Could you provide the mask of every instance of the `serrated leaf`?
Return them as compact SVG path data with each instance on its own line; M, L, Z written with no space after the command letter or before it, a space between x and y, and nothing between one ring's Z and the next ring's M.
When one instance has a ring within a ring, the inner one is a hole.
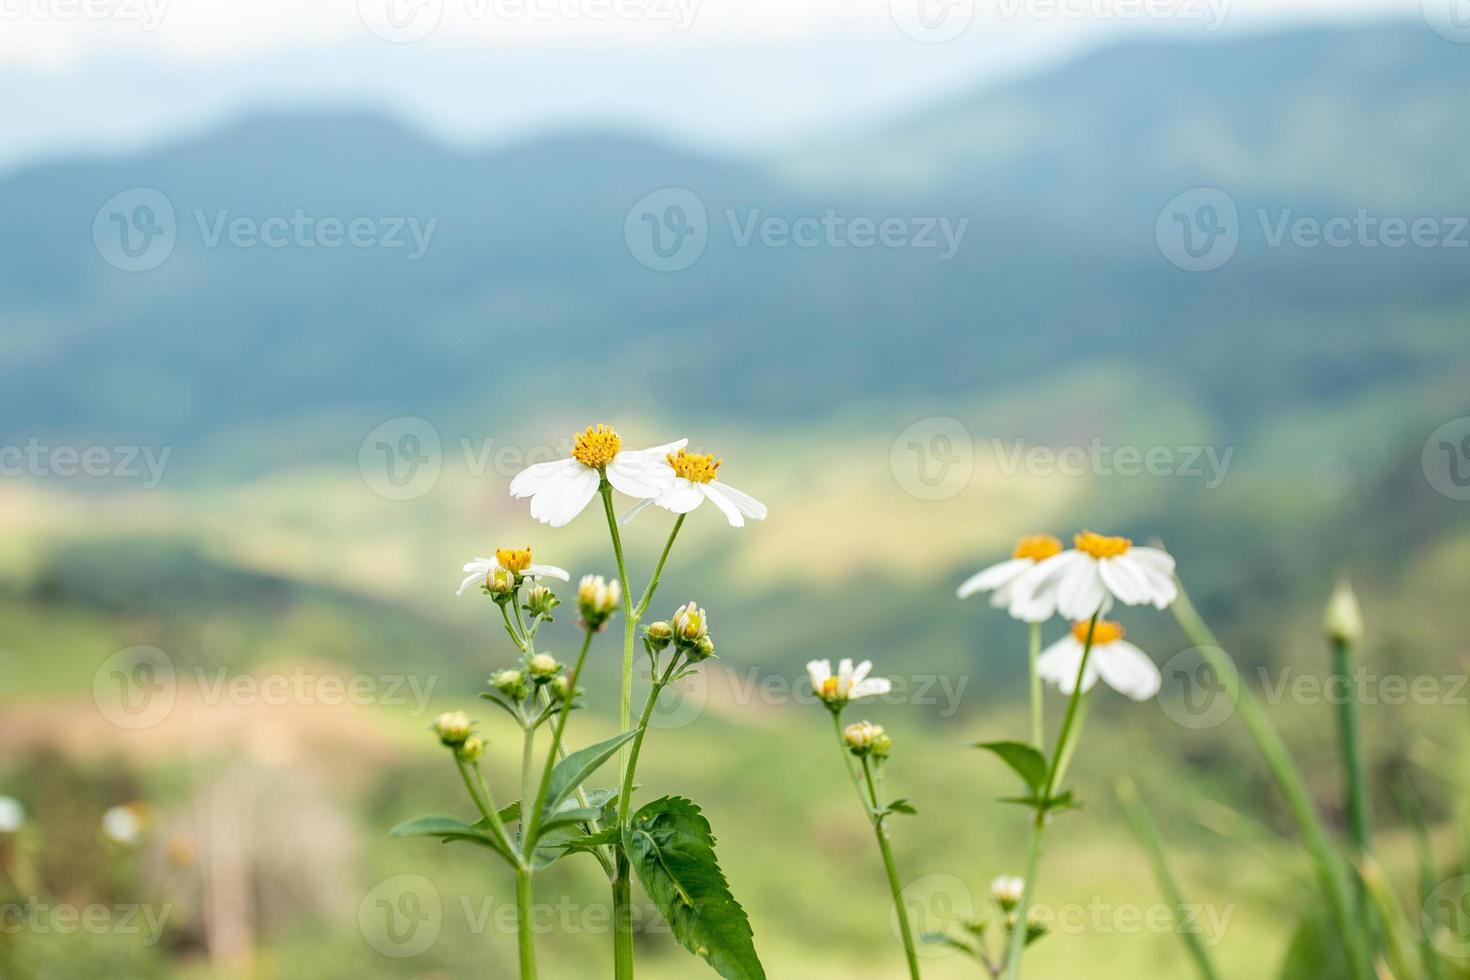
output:
M642 884L672 928L676 938L687 950L706 960L716 973L728 980L764 980L765 973L754 947L753 933L745 912L732 895L716 857L710 825L697 806L685 798L665 797L643 806L632 819L625 836L625 848Z
M1040 752L1031 745L1012 741L1000 741L998 742L976 743L975 747L995 754L1023 779L1034 796L1040 797L1047 781L1048 773L1047 762Z
M543 819L554 813L565 800L624 744L636 736L636 731L629 731L572 753L558 763L551 775Z
M438 816L426 816L407 821L396 826L390 832L390 837L399 838L431 837L439 839L443 842L462 841L473 843L490 848L513 862L515 857L496 839L477 825L471 825L453 818Z

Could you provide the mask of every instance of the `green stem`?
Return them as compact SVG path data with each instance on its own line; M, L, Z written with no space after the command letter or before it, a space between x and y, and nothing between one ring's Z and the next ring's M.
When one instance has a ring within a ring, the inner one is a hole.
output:
M624 648L620 682L619 729L625 733L630 727L634 660L634 640L637 622L633 615L625 613L624 634ZM612 488L604 475L600 488L616 561L621 592L625 604L631 601L626 561L612 498ZM625 748L620 750L620 767L626 770L627 752Z
M618 822L620 828L626 828L628 823L634 779L642 748L656 703L663 689L668 683L681 659L681 655L676 653L670 657L669 665L662 677L653 677L653 684L638 723L637 733L632 741L629 763L623 776L619 797Z
M1355 980L1372 980L1374 975L1365 939L1368 924L1356 918L1346 868L1332 845L1303 780L1285 744L1252 691L1241 683L1239 673L1182 588L1173 607L1175 618L1217 675L1226 698L1230 698L1287 802L1313 860L1319 884L1330 907L1338 935L1345 948Z
M868 802L864 792L862 781L846 743L843 734L840 709L831 711L839 751L856 792L865 809L868 809Z
M1022 898L1015 911L1017 925L1011 931L1005 962L1007 980L1016 980L1020 975L1021 960L1025 945L1029 907L1035 890L1035 881L1049 805L1064 767L1063 756L1071 742L1084 692L1084 680L1093 645L1096 624L1100 614L1100 610L1091 617L1077 676L1049 767L1047 779L1037 804L1037 812L1033 825Z
M529 868L519 868L516 874L516 891L519 959L521 980L536 980L537 975L532 915L533 901L533 890L532 873Z
M634 975L632 910L631 889L631 867L625 850L621 846L616 849L616 873L612 881L615 980L630 980Z
M1332 641L1333 671L1341 680L1342 695L1339 706L1339 734L1346 778L1346 807L1348 819L1349 838L1355 856L1360 857L1368 853L1370 846L1370 823L1367 796L1367 782L1364 769L1359 699L1356 685L1354 652L1351 643L1336 640Z
M549 792L552 774L558 759L568 721L577 690L577 685L585 663L594 631L589 629L584 631L584 637L579 653L569 677L569 694L562 704L553 729L551 746L547 753L533 808L527 816L527 852L533 852L538 839L543 810Z
M641 620L661 580L661 575L672 548L685 520L687 514L678 514L662 552L656 564L648 585L639 601L633 614L635 624ZM630 601L630 597L624 601Z
M898 876L886 826L886 818L879 816L882 806L879 800L868 758L864 757L862 761L862 770L871 802L870 821L873 826L885 868L904 947L911 980L920 980L919 964L909 918L903 902L902 885Z
M523 740L521 782L521 808L522 852L529 858L533 848L526 833L531 817L526 811L531 801L531 783L534 758L535 726L528 722L523 729Z
M1161 891L1175 913L1175 930L1180 936L1200 976L1205 980L1219 980L1219 976L1212 963L1200 935L1194 929L1183 927L1182 920L1186 906L1176 879L1169 864L1158 827L1132 780L1122 776L1117 783L1116 793L1140 843L1148 856Z
M1033 623L1030 628L1029 647L1030 691L1031 703L1032 738L1033 744L1040 752L1045 753L1044 712L1043 685L1037 667L1041 645L1041 623Z

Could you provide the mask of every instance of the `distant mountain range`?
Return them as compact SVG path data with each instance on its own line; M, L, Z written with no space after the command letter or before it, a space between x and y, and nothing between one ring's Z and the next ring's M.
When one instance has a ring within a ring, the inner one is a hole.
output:
M577 132L482 154L445 148L383 119L363 115L259 116L127 159L75 160L32 167L0 179L0 384L6 393L0 440L72 436L200 445L225 455L250 442L300 440L408 413L470 419L556 409L569 415L649 409L769 422L816 421L887 404L938 403L1030 389L1052 372L1115 360L1190 394L1219 431L1238 435L1278 414L1333 407L1391 386L1405 426L1437 417L1461 397L1470 364L1465 321L1470 236L1455 218L1468 213L1470 50L1420 28L1395 24L1253 36L1215 43L1127 42L1023 81L962 93L842 142L798 144L768 159L715 158L612 132ZM1433 244L1372 245L1394 222L1433 221ZM1347 247L1310 242L1312 225L1354 220Z

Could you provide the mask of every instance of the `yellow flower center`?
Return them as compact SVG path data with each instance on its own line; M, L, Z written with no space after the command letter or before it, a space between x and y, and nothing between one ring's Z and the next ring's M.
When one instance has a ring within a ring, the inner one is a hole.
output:
M1109 644L1124 638L1125 630L1118 622L1098 620L1093 631L1093 646L1099 646ZM1080 621L1073 624L1072 633L1078 642L1086 644L1090 627L1090 623L1086 621Z
M1020 539L1013 554L1013 558L1018 559L1028 558L1039 561L1044 560L1058 554L1062 551L1062 542L1054 536L1047 534L1027 536Z
M607 466L621 449L621 440L617 433L609 426L599 424L594 427L590 426L583 432L576 436L571 456L590 468L601 469Z
M1133 542L1125 537L1106 536L1089 531L1085 531L1074 536L1076 549L1099 559L1117 557L1127 553Z
M830 676L823 680L819 693L823 698L830 698L835 696L839 693L840 681L838 677L834 676Z
M530 547L523 549L496 549L496 560L501 567L513 572L519 573L525 571L532 562L532 553Z
M667 454L667 461L678 476L696 483L709 483L716 478L718 470L724 459L715 459L712 454L690 454L681 448L675 453Z

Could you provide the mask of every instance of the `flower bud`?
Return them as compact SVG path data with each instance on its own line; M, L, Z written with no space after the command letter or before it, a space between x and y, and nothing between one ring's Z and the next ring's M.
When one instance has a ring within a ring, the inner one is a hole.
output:
M687 652L688 660L693 663L698 663L715 656L715 647L712 639L707 633Z
M675 643L681 647L693 647L708 634L707 612L691 601L678 609L673 617L672 623Z
M1003 911L1009 912L1018 906L1024 896L1025 881L1019 877L1002 875L995 878L991 884L991 893L992 897Z
M886 759L890 753L892 746L892 740L890 736L884 733L874 738L872 746L872 753L875 758L880 759Z
M491 677L490 682L495 689L507 697L517 701L524 699L528 692L526 675L520 670L514 669L506 669L497 672Z
M586 575L580 580L578 592L578 601L580 613L584 622L590 630L600 629L621 605L621 588L617 580L609 582L602 576Z
M1335 643L1354 644L1361 640L1365 631L1361 610L1356 596L1347 580L1344 578L1339 580L1325 612L1323 627L1329 639Z
M528 662L527 667L532 680L539 684L547 683L560 672L561 666L552 655L542 653L532 656Z
M497 567L490 570L487 576L485 587L487 593L498 600L502 600L508 597L514 592L516 585L516 573L502 567Z
M470 737L472 726L470 720L464 712L455 711L444 713L437 717L433 725L433 729L444 746L458 748Z
M550 619L551 610L561 602L550 589L543 585L538 584L532 586L527 592L524 605L525 609L534 617Z
M860 757L866 756L872 753L876 742L887 737L883 727L864 720L848 725L843 732L843 740L853 754Z
M456 751L459 758L464 761L471 763L478 762L483 754L485 747L485 743L480 737L471 735Z
M644 628L645 636L655 653L661 653L669 644L672 640L674 635L674 628L668 621L655 621Z
M567 700L571 693L571 685L569 679L564 675L558 675L550 682L549 689L552 698L559 702L563 702Z

